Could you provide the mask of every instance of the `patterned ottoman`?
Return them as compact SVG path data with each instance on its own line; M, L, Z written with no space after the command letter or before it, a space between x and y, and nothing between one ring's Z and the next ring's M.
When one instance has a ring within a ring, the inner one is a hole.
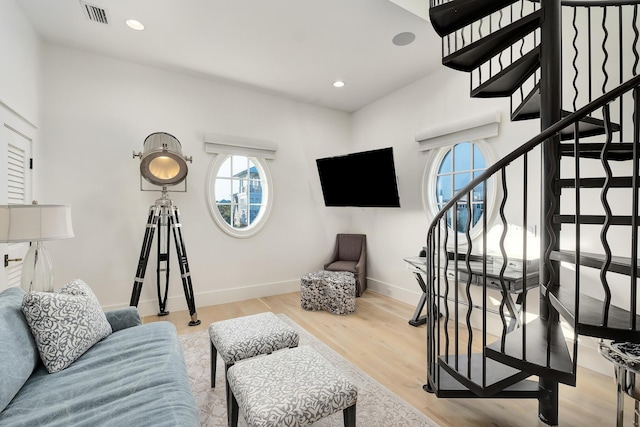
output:
M271 353L274 351L298 345L299 337L297 332L271 312L261 313L212 323L208 329L211 342L211 388L215 387L216 362L218 352L225 363L225 372L236 362L241 360L259 355ZM227 408L230 406L228 381L226 381L227 397Z
M301 279L301 307L306 310L316 311L317 310L323 310L340 315L347 315L355 312L356 285L355 276L349 272L329 271L323 270L304 275Z
M255 358L240 362L231 367L228 372L228 379L231 392L231 426L236 427L240 411L249 427L258 427L305 426L342 410L345 427L356 427L356 415L357 387L336 371L334 367L314 350L306 345L297 348L281 351L268 356Z

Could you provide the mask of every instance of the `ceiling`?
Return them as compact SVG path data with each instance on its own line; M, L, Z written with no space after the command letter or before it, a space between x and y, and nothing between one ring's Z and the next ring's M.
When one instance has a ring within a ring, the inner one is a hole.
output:
M441 64L441 43L427 20L428 0L87 0L89 4L106 10L108 24L92 21L86 16L81 0L15 0L46 43L79 49L178 72L252 88L301 101L344 111L352 112L436 70ZM396 46L391 39L400 32L413 32L416 36L414 43L404 46ZM146 27L144 31L135 31L125 26L125 19L140 20ZM346 85L335 89L331 83L342 79Z

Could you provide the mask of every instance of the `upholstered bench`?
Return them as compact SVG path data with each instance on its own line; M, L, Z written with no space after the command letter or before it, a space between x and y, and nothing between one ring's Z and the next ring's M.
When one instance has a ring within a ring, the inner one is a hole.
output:
M355 312L356 285L355 276L349 272L322 270L304 275L301 279L301 307L306 310L314 311L319 310L323 310L340 315L347 315Z
M298 333L273 313L266 312L257 314L215 322L210 325L208 330L211 342L211 388L215 387L216 365L217 354L220 355L225 364L225 379L227 370L236 362L259 355L271 353L277 350L297 346L299 339ZM230 406L228 381L226 381L227 407Z
M345 427L356 427L356 417L357 387L341 374L325 359L309 346L300 347L281 351L268 356L258 357L239 362L228 370L228 379L231 397L231 407L230 426L236 427L240 412L249 427L258 427L305 426L342 410Z

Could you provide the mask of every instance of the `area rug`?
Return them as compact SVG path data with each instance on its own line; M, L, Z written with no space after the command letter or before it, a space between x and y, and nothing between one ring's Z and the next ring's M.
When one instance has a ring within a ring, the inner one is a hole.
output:
M438 427L438 424L428 418L312 335L306 331L282 313L279 317L296 329L300 336L299 345L309 345L329 361L358 387L357 416L357 425L371 427ZM180 342L183 348L192 389L200 414L200 419L202 427L222 427L227 426L224 390L224 364L218 356L217 365L216 389L210 388L210 342L207 330L199 332L180 336ZM317 427L340 427L344 426L342 411L313 424ZM247 427L240 414L238 426Z

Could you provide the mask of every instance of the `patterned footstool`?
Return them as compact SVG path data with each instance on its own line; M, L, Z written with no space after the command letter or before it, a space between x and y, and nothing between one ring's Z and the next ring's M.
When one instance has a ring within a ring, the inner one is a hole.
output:
M306 310L316 311L317 310L324 310L334 314L343 315L355 313L356 283L355 278L353 274L349 272L342 272L322 270L304 275L301 279L301 307Z
M272 353L277 350L298 346L299 337L297 332L271 312L261 313L212 323L208 329L211 342L211 388L215 387L216 363L217 353L221 356L225 364L225 378L228 370L235 362L259 355ZM226 384L227 404L228 410L230 405L228 380Z
M275 353L269 356L256 358L240 362L231 367L228 372L228 379L232 398L230 426L236 427L240 411L249 427L258 427L305 426L342 410L345 427L356 427L356 415L357 387L336 371L334 367L314 350L306 345L296 348Z

